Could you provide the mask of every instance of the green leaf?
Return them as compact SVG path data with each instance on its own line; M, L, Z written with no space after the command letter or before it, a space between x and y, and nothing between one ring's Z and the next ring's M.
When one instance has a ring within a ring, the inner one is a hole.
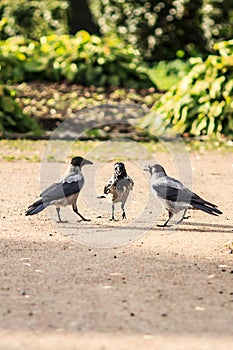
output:
M113 76L109 76L108 81L111 86L119 86L120 84L120 79L118 75L111 75Z
M214 80L210 88L209 94L212 99L216 99L221 93L221 88L222 84L225 80L225 76L222 76Z
M0 109L2 106L2 110L8 113L13 113L15 110L15 103L13 99L9 96L1 96L0 99Z
M209 135L213 134L214 130L216 126L215 122L215 118L210 116L209 115L208 121L207 134Z
M27 60L24 65L25 70L29 72L41 72L45 70L47 66L48 62L48 60L46 59L36 59L34 60Z
M190 93L196 95L200 95L202 93L207 93L207 90L209 86L209 82L204 80L199 80L194 83L194 84L191 88Z

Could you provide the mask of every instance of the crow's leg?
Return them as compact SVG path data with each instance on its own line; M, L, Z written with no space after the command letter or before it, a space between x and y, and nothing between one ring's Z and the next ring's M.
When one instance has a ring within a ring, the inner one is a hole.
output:
M169 221L170 221L174 214L172 212L168 211L169 215L169 217L167 221L163 224L161 225L159 224L156 226L160 227L164 227L168 226Z
M60 212L60 207L56 207L56 209L58 217L58 223L67 223L66 219L65 221L61 219Z
M60 207L56 207L56 209L58 217L58 222L63 223L62 219L61 221L60 211Z
M82 216L78 211L78 209L76 204L75 202L72 206L73 210L76 214L80 216L80 218L84 221L90 221L90 219L87 219Z
M124 204L126 203L122 203L121 205L122 213L122 219L126 219L126 214L124 208Z
M187 209L184 209L183 214L180 220L178 220L176 224L180 224L183 220L184 219L186 219L185 215L187 211ZM188 218L188 217L187 216L187 218Z
M114 221L115 221L114 213L115 207L113 202L112 205L112 210L111 219L109 220Z
M188 209L185 209L182 217L181 220L178 221L177 224L181 223L181 221L185 219L185 220L191 218L191 216L189 215L185 216L187 212Z
M192 216L189 216L191 215L185 216L187 212L187 210L186 208L183 215L183 219L188 219Z
M185 216L187 211L187 209L184 209L184 210L183 214L181 218L176 224L180 224L183 220L184 219L188 219L191 217L189 216Z

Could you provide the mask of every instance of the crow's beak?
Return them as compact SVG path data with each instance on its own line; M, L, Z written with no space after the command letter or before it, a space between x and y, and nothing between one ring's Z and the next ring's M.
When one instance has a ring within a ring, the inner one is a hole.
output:
M150 166L144 166L143 169L143 171L146 171L150 172Z
M85 165L93 165L93 162L89 161L91 160L83 159L82 162L82 166Z
M116 166L115 171L118 176L122 174L122 168L121 167L117 167Z

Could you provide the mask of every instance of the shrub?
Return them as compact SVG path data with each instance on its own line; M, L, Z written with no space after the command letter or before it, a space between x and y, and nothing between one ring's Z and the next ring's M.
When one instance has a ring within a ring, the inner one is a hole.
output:
M55 35L45 36L41 38L39 42L21 37L14 37L10 38L5 41L0 42L1 55L0 56L0 78L5 82L17 82L35 80L41 80L58 81L66 79L71 82L87 85L104 86L113 86L132 87L137 89L152 86L154 85L148 76L145 68L139 56L139 52L129 45L125 46L120 40L115 37L101 39L97 36L91 35L84 31L80 31L74 36L65 35L59 36Z
M201 28L203 35L203 37L206 43L206 48L209 52L213 52L214 44L221 41L226 41L232 39L233 35L233 25L232 27L233 19L233 9L232 2L228 0L204 0L201 10L202 19L201 24Z
M190 72L177 84L169 90L156 102L152 108L152 113L143 119L141 126L147 128L152 132L156 134L161 133L168 128L171 124L175 130L181 134L187 133L194 136L219 134L232 135L233 129L233 102L232 98L233 94L233 40L228 41L215 44L216 55L211 55L204 61L199 58L190 59L193 66Z
M39 40L41 36L47 35L51 32L57 34L63 34L68 31L67 20L67 15L68 1L62 0L45 0L41 1L37 0L30 1L20 0L1 0L0 5L0 39L3 40L16 35L21 35L27 38L30 38L35 40Z
M98 24L102 34L107 35L113 32L117 34L128 42L132 43L140 50L142 57L150 61L161 60L168 60L185 55L190 57L198 53L207 54L212 48L213 43L217 41L231 39L233 35L233 28L231 24L233 19L233 12L230 0L181 0L177 1L165 0L145 0L147 1L135 0L122 1L116 0L89 0L92 12Z
M148 73L151 78L155 83L159 90L167 90L173 85L179 81L185 75L190 71L190 64L188 60L175 59L175 60L168 61L164 61L162 60L152 67L148 69Z
M0 136L6 136L12 132L19 133L30 133L37 136L41 136L41 130L39 126L36 121L28 116L29 115L24 114L21 108L15 101L15 95L14 91L9 90L6 86L0 84Z

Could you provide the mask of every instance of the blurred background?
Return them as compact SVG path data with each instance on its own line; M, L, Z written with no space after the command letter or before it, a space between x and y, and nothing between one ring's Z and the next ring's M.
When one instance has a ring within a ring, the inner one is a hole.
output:
M228 0L166 0L162 1L100 0L52 0L34 1L18 0L0 0L0 136L4 138L33 137L46 138L52 130L64 120L81 109L107 103L135 103L150 111L140 123L141 127L155 137L171 124L183 137L216 137L233 138L233 2ZM158 126L154 117L159 114L162 118L162 124ZM98 138L98 132L88 136Z

